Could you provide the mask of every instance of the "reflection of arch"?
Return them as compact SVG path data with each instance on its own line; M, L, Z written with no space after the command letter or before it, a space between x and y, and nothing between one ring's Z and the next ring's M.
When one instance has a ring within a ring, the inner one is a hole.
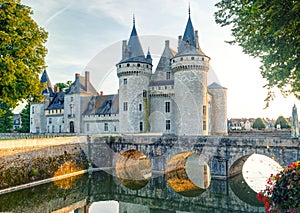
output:
M264 205L261 201L260 203L256 197L257 193L248 186L243 177L242 173L238 174L233 177L228 179L228 183L231 189L238 198L244 202L249 204L253 206L261 207Z
M123 152L119 158L116 164L116 173L118 178L123 185L128 188L132 189L137 190L143 187L148 183L149 179L152 175L152 169L150 161L143 153L137 150L130 150Z
M74 121L70 121L69 126L70 133L74 133L75 132L74 127Z
M236 177L243 178L241 182L246 184L250 189L257 193L265 189L265 185L267 184L267 180L271 174L275 174L279 172L282 168L278 163L269 157L259 154L254 154L250 155L247 155L240 158L233 163L229 170L229 178L238 178Z
M166 178L169 185L174 191L184 196L191 197L199 196L201 194L209 187L210 183L210 170L206 162L198 155L194 153L190 152L182 152L172 157L168 162L166 168Z

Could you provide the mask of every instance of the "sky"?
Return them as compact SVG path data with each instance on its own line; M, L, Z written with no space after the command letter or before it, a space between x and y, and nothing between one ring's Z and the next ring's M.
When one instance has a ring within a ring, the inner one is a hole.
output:
M50 34L46 45L48 52L46 59L48 74L53 84L70 80L74 80L75 72L83 75L86 70L91 72L91 81L98 91L102 91L106 94L117 93L118 85L115 66L121 59L121 46L122 40L128 40L132 27L133 13L136 21L136 26L145 54L149 48L156 65L164 47L164 40L168 39L173 50L177 50L177 37L183 34L188 18L188 8L190 3L192 22L195 30L198 30L200 46L204 53L211 58L210 65L209 82L216 81L227 88L228 106L228 118L254 118L259 117L276 119L280 114L286 117L291 117L293 104L300 107L299 101L292 97L284 98L278 93L275 100L271 102L269 108L264 109L267 90L263 87L266 82L260 75L260 61L244 54L240 46L233 46L224 42L232 39L229 27L221 27L214 22L214 12L218 9L214 6L219 0L152 0L146 1L130 0L126 1L122 0L50 0L44 1L22 0L23 4L30 6L34 12L33 19Z

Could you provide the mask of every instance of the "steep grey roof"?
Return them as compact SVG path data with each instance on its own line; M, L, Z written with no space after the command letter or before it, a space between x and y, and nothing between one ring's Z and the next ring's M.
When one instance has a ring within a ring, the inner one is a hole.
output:
M51 102L47 108L46 110L60 109L64 109L64 99L65 93L63 92L57 92L59 93L54 93L54 96Z
M53 87L52 85L49 77L46 70L44 70L42 75L41 78L40 82L42 83L46 83L46 89L42 91L42 93L43 95L48 94L50 94L51 97L53 94Z
M135 23L134 21L130 37L128 43L126 53L126 57L119 62L119 63L130 62L136 62L149 63L145 57L138 35L136 30Z
M107 95L97 96L93 96L90 100L87 108L84 113L84 115L99 115L114 114L118 114L119 112L119 98L118 94L115 94L111 95Z
M183 37L181 41L178 50L178 54L177 52L176 56L183 55L205 55L200 48L199 43L198 45L198 40L196 37L195 33L191 19L190 14L189 15L188 21L187 23Z
M154 81L159 81L166 80L166 72L170 72L170 79L173 79L173 75L172 73L170 61L175 55L176 54L174 50L172 50L169 46L169 40L165 41L165 47L158 63L155 73L151 76L151 80Z
M91 83L92 82L88 81L89 92L87 89L85 83L85 77L81 76L79 76L79 77L74 80L76 81L74 81L66 92L66 94L97 94L97 91Z
M172 51L167 43L167 41L163 52L161 56L158 64L156 70L162 70L167 67L170 67L170 59L174 57L174 51Z
M226 88L215 82L214 82L208 86L208 89L228 89Z

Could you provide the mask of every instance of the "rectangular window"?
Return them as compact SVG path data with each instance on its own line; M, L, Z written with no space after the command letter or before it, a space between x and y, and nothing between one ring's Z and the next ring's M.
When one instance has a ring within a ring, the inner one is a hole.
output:
M206 105L203 105L203 115L206 115Z
M104 131L107 132L108 130L108 123L104 123Z
M86 125L86 130L87 132L90 131L90 126L88 122Z
M124 102L123 105L123 111L128 111L128 102Z
M139 111L142 111L142 104L139 104Z
M34 106L32 106L32 114L34 114Z
M127 78L123 79L124 86L125 85L127 85Z
M114 127L114 132L118 131L117 130L117 127L115 125Z
M166 120L166 130L170 130L171 125L170 120Z
M52 125L52 133L56 132L55 131L55 127L56 126Z
M206 127L206 121L204 119L203 124L203 130L204 130L208 129Z
M168 113L170 112L170 102L165 102L165 112Z
M36 133L40 133L40 127L36 127Z
M171 72L166 72L166 80L169 80L171 77Z
M70 97L71 102L73 102L73 97Z
M47 126L47 132L50 133L50 126Z
M140 131L141 133L143 130L143 122L140 122L140 127L139 125Z
M52 118L49 118L48 123L51 124L52 124Z
M63 126L59 125L59 133L63 132L62 131L62 127Z

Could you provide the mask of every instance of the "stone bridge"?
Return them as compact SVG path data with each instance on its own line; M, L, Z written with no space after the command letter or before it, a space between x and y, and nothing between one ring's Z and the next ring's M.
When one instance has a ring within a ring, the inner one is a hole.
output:
M138 150L145 154L150 160L154 171L164 171L168 160L177 154L184 152L193 152L198 154L203 157L210 167L212 176L219 177L227 177L231 166L240 159L248 155L255 153L264 155L273 159L283 166L289 165L292 162L300 159L300 148L298 139L275 137L253 137L249 136L243 137L230 137L210 136L196 137L158 136L145 135L139 136L130 135L132 136L112 137L88 137L87 141L89 145L89 155L94 167L115 167L117 161L122 153L129 150Z

